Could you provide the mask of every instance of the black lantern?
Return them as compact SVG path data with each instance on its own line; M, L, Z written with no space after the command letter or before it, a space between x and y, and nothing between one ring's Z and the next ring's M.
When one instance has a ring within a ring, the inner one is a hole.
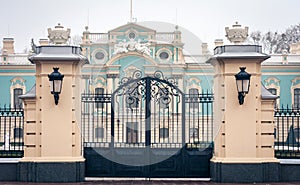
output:
M62 87L62 83L64 76L65 75L62 75L59 71L58 73L59 68L55 67L57 68L53 68L54 71L50 74L48 76L50 83L50 88L51 94L55 95L54 96L55 103L57 106L59 98L59 93L60 95Z
M245 71L246 67L240 67L240 71L241 70L238 74L235 75L237 88L238 92L239 105L240 104L241 106L244 102L244 98L249 91L250 83L251 74L250 74Z

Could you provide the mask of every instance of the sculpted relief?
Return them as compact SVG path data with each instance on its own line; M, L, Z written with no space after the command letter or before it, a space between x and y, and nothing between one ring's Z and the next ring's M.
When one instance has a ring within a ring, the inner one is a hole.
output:
M120 43L115 44L114 49L114 53L112 54L126 53L130 51L130 52L135 51L150 56L150 47L149 49L150 43L141 43L140 39L137 41L131 38L127 43L125 40L118 42Z

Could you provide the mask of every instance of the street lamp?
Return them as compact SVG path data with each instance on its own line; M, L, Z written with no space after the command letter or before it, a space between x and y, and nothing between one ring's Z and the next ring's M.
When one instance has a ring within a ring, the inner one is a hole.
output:
M58 73L59 68L55 67L53 69L54 71L50 74L48 76L50 83L50 88L51 94L55 95L54 96L55 103L57 106L59 98L59 93L60 95L62 87L62 83L64 76L65 75L62 75L59 71Z
M244 102L244 98L249 91L250 83L251 74L250 74L245 71L246 67L240 67L240 71L241 70L238 74L235 75L237 88L238 92L238 97L239 103L241 106Z

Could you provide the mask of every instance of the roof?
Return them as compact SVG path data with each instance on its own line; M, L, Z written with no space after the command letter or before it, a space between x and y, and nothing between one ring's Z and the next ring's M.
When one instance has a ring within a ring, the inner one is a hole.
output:
M274 100L278 98L280 97L276 95L273 95L270 91L269 92L263 84L261 84L261 98L264 100Z
M81 48L77 46L64 46L53 45L49 46L38 46L37 49L37 54L30 56L29 59L32 63L35 63L35 61L48 60L61 62L62 61L83 61L86 63L88 63L88 61L86 57L82 55L81 54Z
M219 46L214 49L214 56L207 61L207 63L211 63L214 59L256 59L265 60L269 58L270 58L270 56L266 54L262 53L262 47L258 45L225 45L223 46Z
M20 99L32 99L36 97L36 83L26 94L22 95L19 96Z
M121 32L123 30L129 28L127 29L134 28L139 29L149 32L156 32L156 31L147 27L142 26L135 23L130 22L126 24L118 27L114 29L109 31L110 32Z
M285 59L284 61L284 55L278 54L274 54L272 55L271 56L271 57L263 62L262 65L300 65L300 55L291 54L285 55L286 57L286 61Z

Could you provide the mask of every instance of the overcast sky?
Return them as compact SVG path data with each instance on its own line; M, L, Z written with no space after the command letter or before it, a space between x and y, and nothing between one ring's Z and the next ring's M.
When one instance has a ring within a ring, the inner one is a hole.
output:
M300 23L300 0L204 0L133 0L133 17L137 18L137 21L158 21L176 24L192 32L200 38L203 42L207 42L211 49L214 39L219 38L224 38L225 33L224 26L231 26L235 21L239 21L242 25L249 26L249 31L260 30L264 32L271 30L282 32L291 25ZM52 28L59 22L66 27L71 29L71 35L81 35L86 25L88 24L91 32L105 32L127 23L130 16L130 0L29 0L1 0L0 5L1 9L0 14L0 21L1 25L0 34L1 39L4 37L14 37L16 52L20 52L27 46L29 49L31 37L37 42L39 38L47 38L47 28ZM0 47L3 46L1 41Z

